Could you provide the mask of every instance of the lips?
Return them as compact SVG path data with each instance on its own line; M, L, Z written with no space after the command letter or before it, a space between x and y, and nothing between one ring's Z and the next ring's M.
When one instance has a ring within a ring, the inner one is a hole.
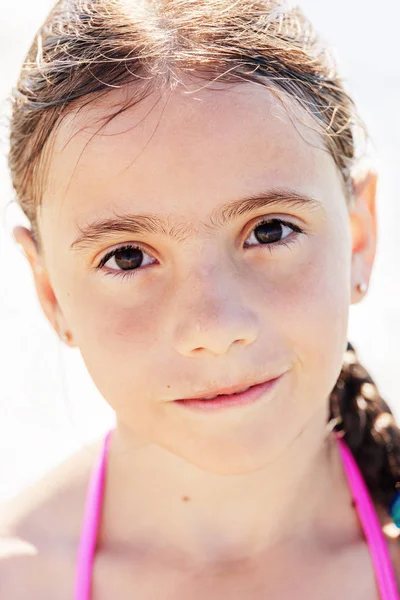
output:
M173 404L198 412L211 413L219 412L229 408L240 407L253 404L264 398L270 397L274 390L285 375L284 373L277 377L249 387L245 391L228 394L219 394L212 398L203 397L197 398L190 398L174 401Z
M210 400L211 400L219 396L224 395L221 393L213 396L203 397L198 397L195 399ZM254 387L252 386L246 386L248 387L238 390L232 394L229 395L234 395L242 393L246 391L251 387ZM226 393L225 395L227 395Z
M256 380L255 377L250 383L249 381L233 386L222 388L216 389L212 389L205 392L201 392L195 396L189 397L185 397L174 400L177 401L187 401L208 400L212 400L221 396L228 396L235 395L246 392L248 390L259 385L267 383L273 381L282 375L282 372L266 379L260 379Z

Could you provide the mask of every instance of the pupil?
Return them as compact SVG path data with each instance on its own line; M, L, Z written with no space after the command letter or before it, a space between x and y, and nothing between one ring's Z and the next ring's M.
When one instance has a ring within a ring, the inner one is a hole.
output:
M282 224L277 221L271 221L271 222L263 224L257 227L254 233L259 242L264 243L279 241L282 233Z
M133 269L139 267L142 261L142 250L135 248L121 248L115 252L114 258L117 265L120 269L124 270L128 270Z

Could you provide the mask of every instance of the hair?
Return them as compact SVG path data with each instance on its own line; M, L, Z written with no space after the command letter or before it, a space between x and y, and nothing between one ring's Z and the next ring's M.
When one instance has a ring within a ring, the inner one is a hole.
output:
M85 106L116 88L130 85L130 100L111 115L107 122L152 92L175 87L184 75L205 80L235 83L252 82L266 86L281 101L290 98L309 115L323 142L323 149L331 154L340 173L346 202L352 202L356 169L360 161L356 136L358 125L366 133L353 101L346 91L333 58L299 8L287 6L282 0L98 0L60 0L51 11L32 42L11 97L11 109L9 167L17 201L30 221L34 238L40 247L40 233L37 226L37 214L46 183L46 174L54 133L65 115ZM374 500L389 507L399 486L400 458L400 434L391 412L368 373L361 365L353 346L349 342L339 377L330 395L329 424L345 441L353 453Z

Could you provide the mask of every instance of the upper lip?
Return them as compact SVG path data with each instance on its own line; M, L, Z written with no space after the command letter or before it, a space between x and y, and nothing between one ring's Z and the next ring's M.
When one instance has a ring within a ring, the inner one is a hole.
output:
M256 380L254 378L251 380L245 381L239 384L227 387L221 388L211 388L206 391L202 391L189 396L182 397L177 399L178 400L200 399L206 397L221 395L226 395L233 394L241 390L264 383L271 381L280 377L283 373L281 372L280 374L260 379Z

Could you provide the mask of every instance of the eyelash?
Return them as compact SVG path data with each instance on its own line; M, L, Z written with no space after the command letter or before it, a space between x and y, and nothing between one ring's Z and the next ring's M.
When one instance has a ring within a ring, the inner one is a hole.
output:
M305 234L305 231L293 223L277 218L265 218L255 224L249 233L249 237L256 229L264 224L275 222L292 229L292 231L298 234L293 240L293 238L286 241L286 237L281 241L270 244L262 244L253 247L257 247L268 248L269 253L273 253L277 247L284 246L288 247L292 244L297 242L299 235ZM100 270L116 252L123 250L128 250L132 249L145 250L139 245L127 244L114 249L106 254L101 260L95 270ZM141 268L129 270L118 270L105 272L105 274L114 277L118 277L122 279L134 277ZM254 246L244 246L248 248Z

